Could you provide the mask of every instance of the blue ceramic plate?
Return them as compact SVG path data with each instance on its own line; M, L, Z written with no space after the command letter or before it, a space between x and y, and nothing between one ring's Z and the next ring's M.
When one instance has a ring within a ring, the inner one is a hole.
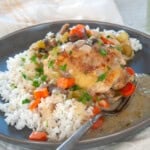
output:
M66 23L70 23L70 25L74 25L80 23L88 25L92 28L100 27L100 29L104 29L123 30L127 31L131 37L134 37L140 40L143 46L143 50L136 53L135 58L128 64L133 67L137 73L145 73L150 74L150 68L149 66L150 62L150 35L149 35L127 27L109 23L93 21L84 20L80 21L76 21L64 20L66 21L51 22L30 27L17 31L6 36L0 39L0 71L6 70L6 61L8 57L13 56L18 53L26 49L34 42L40 39L44 38L47 32L51 31L54 32L58 32L62 25ZM128 137L129 136L133 135L144 128L150 125L150 105L146 106L141 104L143 103L132 100L132 108L131 106L125 110L120 118L119 115L111 118L106 118L106 122L101 130L89 131L77 145L77 149L97 146L106 144L120 140ZM4 120L4 114L0 112L0 139L8 142L26 147L38 149L44 148L47 149L54 149L61 143L53 142L36 142L27 140L28 136L31 132L28 128L18 131L13 127L7 125ZM115 123L122 127L117 129L113 123L115 118ZM136 107L140 108L142 110L136 113ZM124 113L131 113L131 117L129 117ZM148 98L144 98L145 101L149 99ZM120 123L123 122L123 125ZM133 117L133 121L131 121ZM123 120L120 119L123 118Z

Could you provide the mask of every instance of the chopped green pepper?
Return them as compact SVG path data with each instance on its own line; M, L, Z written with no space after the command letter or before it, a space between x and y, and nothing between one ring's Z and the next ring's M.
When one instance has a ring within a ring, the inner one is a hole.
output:
M117 46L115 47L118 51L122 51L122 47L121 46Z
M107 38L111 38L111 36L109 35L107 35Z
M59 46L57 46L53 48L51 52L51 53L53 56L57 56L59 52Z

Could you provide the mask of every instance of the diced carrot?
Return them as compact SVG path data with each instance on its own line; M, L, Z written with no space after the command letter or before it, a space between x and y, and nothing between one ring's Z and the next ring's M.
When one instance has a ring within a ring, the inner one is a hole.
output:
M47 139L47 135L46 132L32 132L29 136L29 140L42 141L47 141L48 137Z
M29 109L32 110L38 107L38 105L41 101L41 99L37 99L35 100L30 104Z
M80 38L83 38L85 34L85 26L81 24L79 24L77 25L71 29L69 35L72 36L76 36Z
M92 125L92 129L96 129L100 127L102 127L103 121L104 123L104 118L100 118Z
M105 108L110 108L110 105L107 100L102 100L98 103L100 107Z
M110 40L103 36L100 37L104 44L110 44L114 45L114 42Z
M98 106L94 106L93 108L93 112L94 116L100 113L101 111L99 107Z
M57 86L63 89L66 89L72 87L74 84L75 86L75 79L73 78L69 78L62 77L58 78L57 82Z
M128 82L125 87L123 87L120 91L120 93L124 96L131 96L134 92L136 87L133 83L129 82Z
M129 74L130 75L135 75L135 71L132 69L134 68L128 67L125 68L126 70Z
M49 94L47 87L46 89L46 87L44 88L36 89L33 94L34 94L34 98L35 100L30 104L29 109L32 110L38 107L38 105L41 101L41 98L45 98L50 95Z
M91 128L94 129L96 129L102 126L104 119L103 118L99 118L92 126ZM99 107L95 105L93 108L93 114L94 116L100 113L101 112L100 107Z
M34 92L34 99L39 99L47 97L49 94L48 90L45 86L45 88L36 89Z

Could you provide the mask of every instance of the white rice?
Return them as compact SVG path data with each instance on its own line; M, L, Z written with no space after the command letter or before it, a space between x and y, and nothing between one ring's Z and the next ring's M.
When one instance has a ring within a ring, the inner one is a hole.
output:
M26 73L32 76L35 72L34 65L29 67L29 59L32 55L32 52L28 50L22 53L18 54L13 58L9 58L7 62L7 67L9 71L4 72L0 72L0 92L3 100L8 103L2 104L0 102L0 110L5 112L6 122L9 125L15 126L16 129L20 130L24 128L25 126L31 129L41 131L45 131L50 135L48 135L50 140L61 140L70 135L78 128L79 128L85 119L85 118L89 118L92 114L92 110L90 107L87 111L85 105L73 99L67 100L66 99L65 95L61 94L56 91L53 91L52 95L42 100L39 106L39 110L31 111L28 108L29 104L22 104L22 100L26 98L33 99L32 92L34 88L30 80L26 80L22 78L21 73L26 70ZM40 109L49 106L53 103L57 104L56 105L56 110L51 114L49 114L49 119L44 121L40 115ZM23 65L21 59L25 58L27 59ZM12 87L12 84L17 86L17 88ZM81 114L79 110L79 108L81 108Z
M140 50L142 50L142 45L138 39L134 38L130 38L131 46L134 50L136 52Z
M15 55L15 57L10 57L7 61L7 65L8 71L4 72L0 72L0 92L3 100L8 103L2 104L0 102L0 110L5 112L6 122L9 125L15 126L16 129L20 130L24 128L25 126L33 130L43 131L47 132L50 140L61 140L71 135L76 129L80 127L82 123L92 115L92 106L87 109L85 105L81 103L74 99L66 99L65 95L61 94L56 91L53 91L52 95L42 100L38 107L38 109L34 111L30 111L28 108L29 104L22 104L22 100L26 98L33 100L32 92L34 89L30 80L26 80L22 78L22 73L26 73L31 77L35 75L35 67L34 63L30 63L30 59L33 54L30 50L25 51L25 52ZM138 39L130 38L130 40L132 47L135 51L142 49L142 46ZM46 121L40 114L42 111L47 109L47 107L52 107L55 103L55 110L49 114ZM116 34L114 30L104 31L107 35L111 33ZM54 34L50 32L46 36L50 38ZM95 32L99 32L99 28L93 29ZM23 63L22 58L26 58ZM87 25L86 27L88 30L89 28Z

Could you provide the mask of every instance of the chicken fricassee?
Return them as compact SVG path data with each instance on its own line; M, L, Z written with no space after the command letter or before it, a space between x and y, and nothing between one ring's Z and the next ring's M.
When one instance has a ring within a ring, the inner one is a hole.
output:
M42 59L41 63L44 69L44 72L47 77L47 81L53 79L53 88L59 88L63 93L64 91L69 98L76 98L80 101L86 104L91 104L96 103L102 99L105 99L109 102L111 102L118 99L122 96L128 96L133 93L134 89L134 70L131 68L126 66L127 61L133 58L134 54L129 38L129 36L125 31L121 31L116 34L110 33L87 29L84 25L79 24L69 29L69 24L65 24L61 29L56 35L52 34L50 39L47 38L36 43L32 45L31 49L36 51L38 57L47 57L44 59ZM83 97L83 93L86 93L87 97ZM52 87L51 85L48 86Z
M126 31L119 31L107 30L101 31L98 29L92 29L88 26L82 24L78 24L74 26L70 26L69 24L64 24L58 33L54 33L49 32L45 38L32 44L29 49L22 53L18 54L14 58L9 58L7 62L8 71L0 73L0 92L6 103L0 105L0 109L6 114L6 122L11 125L20 130L24 128L25 126L33 130L32 134L29 137L30 140L35 140L42 141L51 140L59 141L68 137L90 118L101 112L101 109L108 109L123 97L127 97L133 94L135 90L135 86L134 82L135 78L135 72L131 67L127 67L127 62L134 57L134 49L131 39ZM92 129L96 129L102 126L104 119L100 118L92 127ZM133 39L140 43L139 50L141 46L140 42L136 39Z

